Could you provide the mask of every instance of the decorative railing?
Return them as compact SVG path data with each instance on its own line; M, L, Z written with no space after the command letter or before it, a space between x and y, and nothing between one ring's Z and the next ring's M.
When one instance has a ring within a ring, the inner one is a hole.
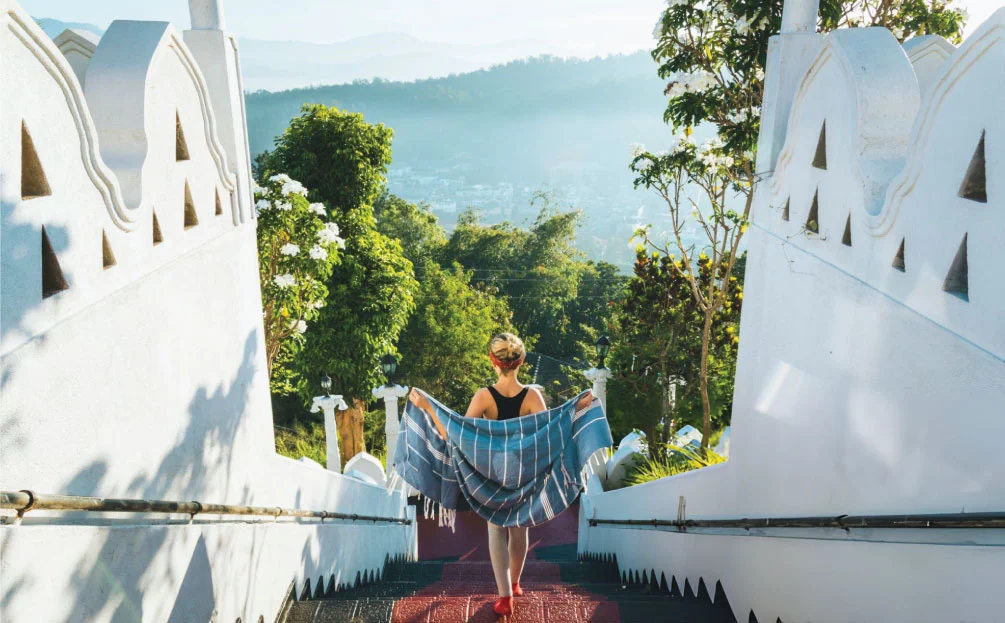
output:
M204 503L196 501L186 502L137 499L117 499L46 494L38 494L28 490L15 492L7 491L0 492L0 509L16 510L18 520L31 511L77 511L115 513L189 514L193 519L196 515L232 515L311 518L356 522L388 523L409 525L413 521L407 518L385 517L315 510Z
M710 528L726 529L732 528L749 530L771 528L834 528L848 530L857 528L882 529L976 529L1005 529L1005 512L983 513L928 514L908 515L853 515L765 518L709 519L704 520L688 519L665 520L661 519L642 520L636 519L587 519L591 528L600 525L629 528L636 527L673 528L683 532L689 529Z

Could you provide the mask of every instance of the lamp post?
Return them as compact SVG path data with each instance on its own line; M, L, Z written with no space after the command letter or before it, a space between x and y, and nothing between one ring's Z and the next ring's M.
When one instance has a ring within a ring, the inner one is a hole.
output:
M348 408L341 395L331 395L332 379L326 374L320 383L324 395L314 397L311 409L311 413L323 412L325 428L327 469L337 473L341 473L341 462L335 414L336 409L344 411Z
M389 474L393 463L396 442L400 427L398 412L398 400L406 395L408 391L408 387L393 384L392 378L395 374L398 361L394 355L388 354L381 358L380 363L381 369L386 378L385 384L372 390L373 397L384 400L385 408L386 461L387 470Z
M612 372L604 366L606 358L609 354L611 346L611 341L605 334L596 340L595 345L596 353L598 360L597 367L592 368L584 372L584 376L589 380L593 382L593 393L600 401L606 414L607 408L606 383Z

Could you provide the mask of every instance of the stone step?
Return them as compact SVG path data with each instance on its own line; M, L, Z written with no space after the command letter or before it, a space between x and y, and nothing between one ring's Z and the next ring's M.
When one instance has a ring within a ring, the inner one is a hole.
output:
M501 620L491 610L497 598L494 577L489 562L425 562L393 563L386 566L379 582L341 591L316 600L294 603L284 623L327 623L341 621L357 623L452 623L456 622L493 623L614 623L618 622L735 623L731 615L696 597L673 595L651 584L624 584L614 562L528 561L521 580L526 595L515 599L515 615Z

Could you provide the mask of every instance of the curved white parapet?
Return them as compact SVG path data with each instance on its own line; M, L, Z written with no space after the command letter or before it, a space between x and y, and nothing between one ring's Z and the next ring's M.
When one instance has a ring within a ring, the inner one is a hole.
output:
M1005 457L998 446L1005 435L1005 322L1005 280L1005 185L1002 174L1005 121L999 110L1005 91L1000 75L1005 49L1005 10L999 10L955 51L932 38L902 47L883 29L843 30L826 35L800 35L801 49L818 49L804 73L766 78L766 86L796 84L781 156L755 190L740 332L744 337L738 360L727 463L628 488L588 496L593 519L627 520L723 519L1001 512L1005 493ZM993 586L1005 569L1005 544L995 530L676 530L589 524L581 513L580 551L585 555L615 554L623 571L656 571L681 585L721 587L737 620L846 622L872 620L935 623L951 620L995 621L1005 609L1005 596ZM945 582L984 597L963 601ZM769 54L798 46L774 44ZM768 67L792 67L769 59Z
M954 52L956 48L944 38L938 35L925 35L910 39L902 45L914 69L923 98L929 94L934 83L937 73Z
M0 389L0 490L30 489L40 493L280 507L397 518L407 516L402 495L276 454L264 341L256 237L250 191L246 129L234 38L217 30L192 33L199 59L166 23L115 22L80 71L87 91L62 51L13 0L0 0ZM415 556L415 525L210 517L150 516L67 518L35 510L19 525L0 524L0 595L4 621L60 621L83 618L98 623L121 619L159 621L274 620L291 585L298 596L307 585L349 586L360 573L378 574L388 557ZM218 135L214 102L226 104L227 131ZM212 11L197 17L201 26L213 26ZM193 2L195 9L219 7L219 2ZM212 68L209 84L203 66Z
M91 31L75 28L68 28L53 39L54 43L70 64L81 86L85 83L86 70L100 40L99 36Z
M645 446L646 442L644 433L637 431L625 436L619 444L618 448L606 462L606 479L602 482L607 490L624 488L628 470L640 461L645 460Z
M344 470L344 474L348 477L363 481L380 487L385 488L387 484L387 478L381 463L377 458L367 453L363 452L351 458L346 464Z
M627 435L619 442L618 447L619 450L627 446L630 446L641 450L645 448L646 439L643 431L633 431Z
M128 205L133 209L176 188L164 188L163 182L177 186L176 153L179 125L187 144L204 144L206 157L188 163L185 179L198 175L201 188L192 190L204 197L206 205L212 206L212 184L218 185L228 197L234 190L234 183L223 148L219 141L208 88L198 66L183 40L168 22L115 21L108 28L90 63L85 91L92 115L99 132L102 156L116 174ZM191 149L184 160L191 161Z

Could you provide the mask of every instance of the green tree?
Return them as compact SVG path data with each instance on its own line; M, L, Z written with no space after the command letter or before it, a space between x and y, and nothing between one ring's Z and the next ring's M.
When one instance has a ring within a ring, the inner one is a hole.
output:
M702 339L698 385L703 407L703 443L706 447L711 433L712 405L709 390L710 366L714 364L711 342L715 317L730 301L734 270L751 208L756 144L768 42L781 24L782 0L672 0L665 9L655 31L658 43L652 53L660 77L668 81L666 92L668 102L664 118L677 135L673 149L653 154L638 144L630 167L637 174L636 185L655 191L667 203L672 223L672 240L654 240L646 227L638 232L645 245L664 255L679 255L681 261L672 263L686 280L701 314ZM843 26L883 25L891 28L900 39L924 32L958 39L964 22L962 14L945 4L892 0L826 0L821 7L819 26L822 32ZM716 130L717 137L697 147L691 139L691 129L700 124L712 124ZM697 243L685 242L683 232L694 225L703 236ZM708 262L713 278L703 284L699 273Z
M394 345L407 322L413 306L413 293L417 290L412 264L404 255L400 244L377 231L372 206L384 187L391 156L392 131L384 126L367 124L362 116L319 105L304 105L301 115L293 119L284 134L276 140L275 150L261 160L266 171L285 171L312 189L311 198L324 202L330 208L329 219L338 226L347 243L341 261L334 269L327 285L329 294L310 338L295 360L304 382L298 387L305 401L316 392L313 381L326 374L332 376L334 389L346 397L351 409L340 416L339 427L345 461L363 449L363 420L371 388L384 381L379 369L379 357L394 350Z
M646 254L641 248L637 254L633 277L629 282L627 295L618 313L618 330L612 357L612 368L616 371L612 385L628 396L645 397L640 404L620 400L616 406L631 426L645 431L651 448L659 450L670 441L675 430L686 424L701 426L703 412L698 386L702 340L703 312L696 302L678 260L658 253ZM713 423L718 428L728 423L729 413L726 407L731 399L738 341L738 327L742 298L742 284L734 281L729 302L718 311L712 322L710 390ZM712 279L712 264L706 259L698 271L701 285ZM654 404L649 397L659 397Z
M590 317L592 309L586 302L602 300L579 297L585 282L603 270L607 275L610 264L601 269L587 261L575 246L576 233L582 217L580 211L557 211L549 196L541 194L536 200L543 203L538 217L528 230L519 228L507 222L491 225L480 224L478 212L469 210L462 214L443 251L443 263L456 262L473 272L473 281L495 290L506 298L513 313L513 323L522 337L534 339L537 351L559 358L581 358L587 355L583 345L604 323L603 318ZM589 296L604 296L590 290ZM590 285L599 285L595 277Z
M421 274L421 269L428 261L437 261L446 243L446 233L427 205L411 203L385 191L378 198L373 206L377 229L390 238L396 240L401 244L404 254L414 265L418 274Z
M416 308L398 345L410 383L435 395L447 405L463 412L474 393L494 373L486 353L492 336L503 331L512 331L510 320L511 313L504 299L472 286L469 274L457 265L447 270L430 261L424 268Z
M309 324L316 319L328 295L326 283L339 259L339 251L345 245L335 223L325 223L326 210L323 204L307 202L307 189L284 174L277 174L256 190L257 238L264 317L266 356L273 392L290 393L295 378L289 366L276 366L277 357L287 362L303 344Z

